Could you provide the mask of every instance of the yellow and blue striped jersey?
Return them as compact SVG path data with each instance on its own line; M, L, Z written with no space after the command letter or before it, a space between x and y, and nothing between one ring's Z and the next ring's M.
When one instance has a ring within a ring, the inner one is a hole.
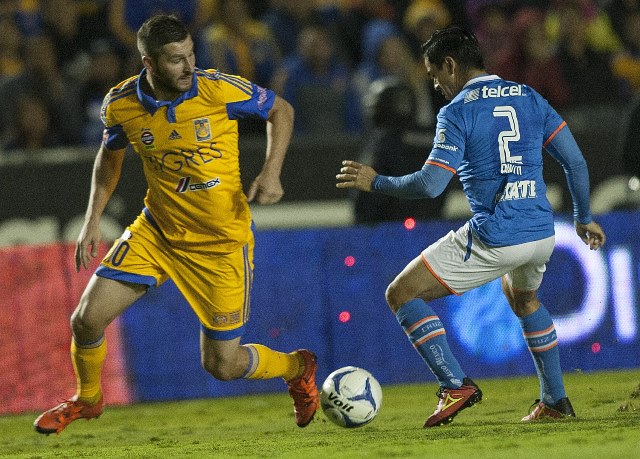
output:
M229 253L247 243L250 238L251 215L240 179L238 136L238 119L251 116L266 119L275 99L275 94L270 90L260 87L241 77L222 73L216 70L195 70L192 88L172 101L157 101L143 91L140 83L145 77L145 70L113 87L104 99L101 115L106 128L103 141L108 150L124 149L129 143L141 158L148 188L144 202L147 209L145 213L173 246L186 249Z

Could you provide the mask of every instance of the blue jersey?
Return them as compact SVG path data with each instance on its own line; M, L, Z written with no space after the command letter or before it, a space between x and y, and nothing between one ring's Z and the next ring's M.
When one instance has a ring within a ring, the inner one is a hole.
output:
M538 93L528 86L506 81L494 75L485 75L470 80L456 97L439 111L433 148L427 162L450 170L458 175L474 215L470 222L472 228L481 240L491 246L513 245L546 238L554 234L552 207L546 197L546 186L543 179L543 146L566 125L561 117Z
M485 243L492 246L514 245L546 238L554 234L552 209L546 197L546 188L542 173L542 156L543 148L564 167L572 198L575 221L584 224L591 222L589 206L589 176L586 162L568 127L555 110L536 91L524 85L506 81L494 75L485 75L471 79L454 99L439 112L432 152L422 169L412 174L400 177L376 176L372 184L372 190L402 198L418 198L435 197L442 192L453 175L458 174L474 215L470 221L473 231Z

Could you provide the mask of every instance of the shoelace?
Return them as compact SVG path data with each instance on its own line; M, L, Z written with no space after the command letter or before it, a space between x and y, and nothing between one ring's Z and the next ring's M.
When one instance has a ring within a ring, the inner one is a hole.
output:
M67 407L74 402L71 400L65 400L58 405L53 411L58 421L62 421L67 418L69 418L78 413L83 409L79 406L73 406Z
M538 407L541 400L539 399L535 399L535 400L531 406L529 408L528 413L529 415L533 413L537 408Z

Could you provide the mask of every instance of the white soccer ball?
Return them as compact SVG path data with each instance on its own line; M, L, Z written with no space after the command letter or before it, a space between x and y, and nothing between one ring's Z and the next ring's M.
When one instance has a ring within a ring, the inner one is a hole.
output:
M323 384L320 399L322 409L326 416L334 423L340 426L350 428L366 425L374 419L380 409L382 401L382 390L380 384L371 373L364 369L352 366L348 366L336 370L327 377Z

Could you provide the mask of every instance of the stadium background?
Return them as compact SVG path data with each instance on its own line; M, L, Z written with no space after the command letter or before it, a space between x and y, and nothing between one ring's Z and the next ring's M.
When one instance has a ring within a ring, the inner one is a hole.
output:
M314 350L320 358L320 379L341 365L360 365L372 371L383 384L432 380L384 304L384 290L389 281L422 248L462 222L469 212L454 183L432 219L402 220L365 225L356 224L352 208L354 196L332 186L341 159L361 154L367 148L368 126L355 131L335 123L320 132L297 131L283 171L284 201L274 207L253 208L257 231L256 268L251 317L245 342L257 341L285 351L305 346ZM44 409L55 399L71 395L75 383L68 353L70 315L91 272L74 273L73 244L81 225L88 196L95 145L58 141L32 148L3 143L0 152L0 334L0 413ZM556 319L564 371L640 367L638 288L640 283L640 246L634 230L640 225L638 182L621 152L629 111L637 89L597 103L567 103L560 110L574 133L590 165L593 208L609 237L605 249L594 254L583 249L571 229L569 199L561 168L551 161L545 164L551 199L557 211L558 248L549 266L540 295ZM286 388L280 380L217 382L202 370L198 359L198 321L170 282L141 299L108 329L109 355L104 373L104 389L109 403L225 396L244 393L281 391ZM451 343L465 369L474 377L535 374L517 325L495 283L458 298L442 299L435 304L448 328ZM119 185L102 220L105 242L101 254L140 210L146 186L136 156L129 153ZM257 174L265 151L262 125L243 124L241 170L245 183ZM2 2L0 21L17 17L25 35L41 13L37 1ZM371 5L382 5L376 14L388 15L391 10L409 11L412 2L371 2L344 2L371 16ZM594 17L610 12L616 1L579 2ZM485 2L468 4L502 3L514 11L513 4L541 6L550 16L559 2ZM470 9L462 2L443 2L453 18L468 18ZM268 2L250 2L252 17L259 19L271 11ZM432 135L429 126L418 126L427 155ZM121 3L76 1L83 8ZM391 19L402 29L404 16L393 12ZM583 75L596 93L599 82ZM3 74L0 83L2 89L12 77Z

